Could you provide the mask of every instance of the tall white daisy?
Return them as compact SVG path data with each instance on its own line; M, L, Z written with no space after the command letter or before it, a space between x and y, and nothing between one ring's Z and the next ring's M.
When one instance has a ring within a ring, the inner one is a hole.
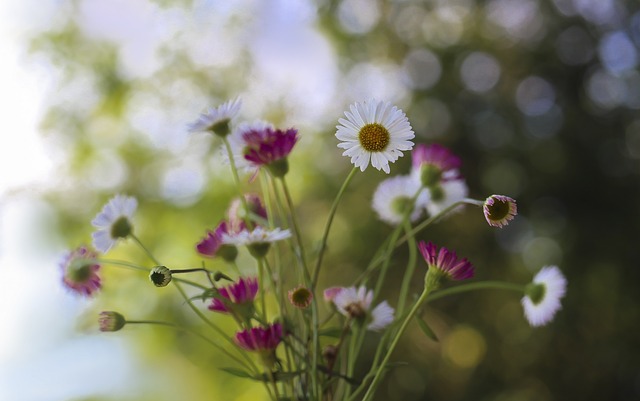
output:
M393 320L393 315L394 311L385 300L378 305L372 311L370 310L373 297L373 291L363 286L358 288L354 287L344 288L333 297L333 302L339 312L346 316L358 321L368 321L367 329L377 331L381 330L390 324Z
M426 209L430 216L436 215L453 204L466 198L468 194L468 188L464 180L458 179L459 180L445 181L441 182L437 187L429 188L430 198L426 204ZM462 208L462 204L461 206L455 210Z
M410 208L413 201L413 207L409 218L412 222L417 220L422 213L429 199L429 194L427 190L421 190L421 184L410 176L396 176L384 180L379 184L373 196L372 206L375 211L382 220L392 225L396 225L401 223L406 209ZM420 192L414 202L413 199L419 190Z
M557 266L545 266L536 274L532 282L525 289L526 294L521 301L524 309L525 315L532 327L541 326L551 321L556 312L561 309L560 299L565 295L567 283L566 279Z
M209 108L206 112L201 114L195 122L188 124L188 132L212 132L219 136L224 137L230 133L229 123L238 113L241 106L241 102L238 98L227 102L215 108Z
M340 117L335 136L341 141L337 146L345 150L342 154L351 158L351 162L363 171L367 168L370 162L372 166L387 173L390 173L389 162L394 162L403 155L402 151L410 151L413 147L414 132L404 112L388 102L368 100L361 102L356 102L350 106L350 111L345 111L346 119Z
M137 201L135 198L122 195L116 195L104 206L102 210L91 222L98 230L92 234L93 242L94 247L103 253L105 253L111 249L119 239L128 237L132 233L133 229L132 217L137 207Z

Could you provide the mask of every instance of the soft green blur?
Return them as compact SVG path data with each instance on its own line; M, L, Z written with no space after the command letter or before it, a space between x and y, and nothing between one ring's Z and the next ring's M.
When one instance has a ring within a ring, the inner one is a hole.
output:
M261 59L241 42L244 26L261 29L255 10L266 11L250 2L225 8L214 2L169 1L149 2L150 13L164 13L171 33L162 32L151 72L123 67L122 43L135 43L135 31L123 42L90 36L79 24L86 1L63 1L51 26L34 36L30 45L37 60L47 60L60 82L51 95L42 128L52 148L64 160L59 189L43 196L58 209L58 233L72 247L90 241L92 218L115 192L139 198L134 231L161 262L175 269L201 266L193 247L221 219L236 190L219 151L220 141L205 134L186 134L186 127L203 110L246 92L244 115L299 128L302 138L291 157L289 179L309 254L317 247L330 203L352 166L336 147L335 126L344 109L360 95L387 95L404 109L416 133L416 143L441 143L460 155L471 196L480 200L496 192L518 199L519 217L503 230L487 226L480 209L469 207L418 236L457 251L476 265L478 280L506 280L525 284L545 264L558 264L570 282L563 308L549 326L533 329L525 321L518 297L506 292L477 292L432 302L423 314L441 341L435 344L414 325L391 360L408 362L391 370L379 391L378 400L624 400L640 398L640 357L637 259L639 255L640 92L640 15L636 2L604 2L601 10L570 0L423 1L321 1L302 10L290 4L290 14L313 11L305 21L331 44L339 74L325 84L335 89L335 97L310 113L303 112L305 100L290 87L278 87L259 81ZM136 357L166 374L183 393L183 400L255 400L265 396L262 387L218 370L233 364L196 338L167 328L132 327L108 335L124 336L135 345ZM369 208L372 192L385 175L371 168L355 177L337 212L319 287L351 284L390 230ZM96 316L100 310L118 310L129 319L154 319L189 324L210 335L171 287L155 289L142 273L106 267L103 290L86 316ZM208 36L212 48L229 55L231 62L201 55L207 48L196 35L209 27L227 35L229 50ZM398 249L384 294L398 291L407 255L406 248ZM152 265L132 242L119 245L108 257ZM150 396L136 400L171 400L147 378ZM392 174L406 174L410 168L408 154L392 166ZM424 265L420 261L412 291L420 292ZM234 273L224 262L206 261L209 268ZM232 320L216 315L213 319L233 334ZM250 183L245 175L245 189L258 191L260 179ZM251 259L240 259L241 270L252 271ZM286 0L272 5L286 15ZM364 373L370 361L362 359L360 373ZM607 52L632 56L618 60ZM369 336L373 357L376 335Z

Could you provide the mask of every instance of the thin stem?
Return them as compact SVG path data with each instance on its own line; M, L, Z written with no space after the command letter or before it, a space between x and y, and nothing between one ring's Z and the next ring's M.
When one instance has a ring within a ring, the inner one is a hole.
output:
M249 208L246 200L243 194L241 186L238 172L233 152L227 138L223 137L222 139L226 149L228 156L233 178L242 204L245 212L243 219L244 219L248 229L250 229L251 225L249 217Z
M260 290L260 297L262 316L261 316L264 321L267 321L266 298L266 290L264 276L264 267L263 258L256 258L258 266L258 277Z
M524 293L525 291L525 285L498 281L485 281L483 282L478 282L461 285L437 291L428 297L426 302L430 302L442 298L452 295L476 290L487 289L493 289L506 290Z
M309 273L308 268L306 261L306 257L300 229L298 224L294 206L290 192L284 176L280 178L280 179L283 190L285 197L289 210L293 227L298 245L301 260L304 268L306 272L304 276L308 277ZM311 283L307 283L308 286Z
M410 236L408 241L409 255L409 259L407 264L407 268L401 286L398 302L398 306L397 309L399 315L404 311L405 304L407 300L410 284L411 284L416 265L417 253L417 248L415 238L412 236ZM411 225L405 220L405 232L409 235L411 232Z
M118 267L122 267L140 271L145 271L143 272L149 273L150 269L148 268L124 261L108 259L103 259L99 258L95 261L103 264L107 264L112 265ZM180 282L203 290L207 290L209 288L197 283L189 280L178 278L177 277L172 279Z
M139 245L151 260L157 265L161 265L161 264L153 255L143 244L135 234L131 233L130 235L133 240Z
M334 200L328 216L327 222L325 226L317 261L313 271L311 286L311 290L314 291L316 286L324 254L326 247L328 236L332 223L334 217L341 199L345 191L358 169L357 167L354 167L346 178Z

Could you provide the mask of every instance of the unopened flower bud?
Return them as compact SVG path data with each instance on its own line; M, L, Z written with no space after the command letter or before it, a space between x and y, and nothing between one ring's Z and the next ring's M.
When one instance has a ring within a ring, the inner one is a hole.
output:
M119 313L111 311L104 311L99 314L98 322L100 331L105 332L110 332L119 331L126 323L124 316Z
M157 287L165 287L171 282L172 276L171 270L164 266L155 266L151 271L149 277L153 284Z

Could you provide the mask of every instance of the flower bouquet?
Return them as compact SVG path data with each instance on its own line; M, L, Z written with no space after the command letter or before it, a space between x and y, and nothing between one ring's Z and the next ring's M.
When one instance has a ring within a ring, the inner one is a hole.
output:
M194 237L195 251L204 259L200 267L167 266L150 251L136 234L134 221L138 203L135 198L116 194L94 219L93 247L81 246L67 253L61 263L63 282L71 291L86 296L95 296L102 286L101 269L110 265L148 272L149 282L157 287L173 286L182 298L184 313L192 313L202 320L207 332L168 321L141 319L110 310L99 313L99 330L110 333L135 324L162 325L185 331L210 344L213 351L223 353L236 365L218 367L228 373L261 383L271 400L372 400L386 374L393 368L393 354L409 325L415 321L431 340L439 340L421 312L429 301L479 289L511 290L521 297L525 317L533 327L548 323L558 310L567 283L557 266L544 266L529 284L489 281L458 283L474 277L474 264L447 247L416 239L416 235L466 206L480 207L489 226L501 229L517 216L516 200L504 195L492 195L483 200L470 199L458 156L439 144L413 144L414 133L405 112L387 102L372 100L354 103L338 122L336 134L339 146L354 166L336 195L326 218L318 249L309 251L309 240L302 235L288 183L289 157L300 137L296 128L279 129L266 122L234 124L242 104L237 99L207 111L188 127L191 132L212 134L222 142L238 194L217 226L206 230L199 242ZM385 240L375 248L369 263L354 282L341 282L338 276L330 288L318 288L319 279L326 269L323 263L334 217L353 177L370 166L390 174L390 165L411 151L411 172L382 180L372 196L372 206L379 219L393 228ZM408 252L406 268L394 299L380 299L397 249ZM134 241L148 257L147 265L103 258L120 240ZM366 374L355 370L364 350L365 337L373 335L376 347ZM206 260L213 258L225 261L224 271L208 269ZM258 194L243 189L259 175L262 192ZM416 274L424 279L420 294L409 293ZM236 324L236 332L226 332L217 319L231 319ZM247 251L254 265L238 267L237 257ZM456 285L443 287L445 281L454 281Z

